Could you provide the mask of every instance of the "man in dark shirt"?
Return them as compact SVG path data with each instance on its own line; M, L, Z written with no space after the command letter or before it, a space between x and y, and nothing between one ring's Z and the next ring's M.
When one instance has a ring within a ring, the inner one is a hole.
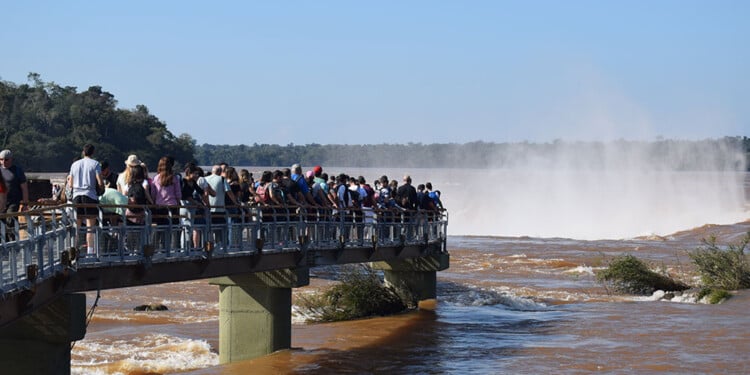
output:
M8 213L25 211L28 207L28 203L29 197L27 180L23 170L20 166L14 164L12 152L8 149L0 151L0 172L2 173L8 187L6 210Z
M403 176L403 185L399 186L397 190L398 202L401 207L410 210L416 209L417 199L417 194L416 190L412 184L412 178L408 175Z

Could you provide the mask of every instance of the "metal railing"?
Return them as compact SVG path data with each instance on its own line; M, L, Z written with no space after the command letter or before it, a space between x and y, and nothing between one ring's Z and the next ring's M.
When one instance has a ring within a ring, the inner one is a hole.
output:
M66 267L107 267L130 263L147 262L170 262L209 257L222 257L253 253L261 253L381 246L401 246L444 241L447 235L447 211L416 211L355 208L339 211L331 208L255 206L227 207L218 212L201 207L179 206L156 206L68 205L43 206L21 213L0 215L0 295L32 286L36 282L49 278ZM94 209L96 213L96 225L87 228L85 218L79 218L75 209L83 207ZM87 237L95 239L91 245L87 241Z

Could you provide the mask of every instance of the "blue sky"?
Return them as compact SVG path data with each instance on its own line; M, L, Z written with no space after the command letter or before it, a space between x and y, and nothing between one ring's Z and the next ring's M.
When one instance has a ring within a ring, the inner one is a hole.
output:
M0 1L0 79L23 84L29 71L41 74L41 79L84 90L94 84L115 95L121 109L144 104L176 134L188 133L200 143L227 144L466 142L478 140L499 142L668 138L693 139L750 134L750 1L308 1L232 2L154 1Z

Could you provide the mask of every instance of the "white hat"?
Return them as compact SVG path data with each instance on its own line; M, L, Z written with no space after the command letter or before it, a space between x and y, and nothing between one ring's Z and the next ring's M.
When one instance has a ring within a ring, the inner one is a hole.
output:
M125 164L128 166L136 166L141 164L141 162L136 155L132 154L131 155L130 154L125 162Z

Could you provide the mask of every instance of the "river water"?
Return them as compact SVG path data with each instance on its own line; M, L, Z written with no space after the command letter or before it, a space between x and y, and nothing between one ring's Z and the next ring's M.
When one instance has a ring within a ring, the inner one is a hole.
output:
M689 282L696 282L687 252L701 245L701 240L715 235L719 244L738 243L750 229L747 199L750 176L742 173L633 172L614 174L599 172L546 173L538 172L427 169L414 171L388 170L391 179L410 172L416 183L431 181L443 194L443 200L450 213L448 248L451 255L450 269L438 273L438 300L433 310L422 310L400 315L329 324L304 324L302 315L295 314L291 348L259 359L218 366L218 289L205 280L103 291L85 339L76 343L72 353L72 373L135 374L162 373L215 374L297 373L301 374L362 373L492 374L497 373L616 373L621 374L666 373L748 373L750 345L750 293L742 290L720 305L656 301L651 298L611 295L595 279L594 272L614 256L630 253ZM294 290L295 295L325 287L330 269L313 270L311 286ZM137 313L132 307L151 302L164 303L170 311ZM376 170L343 170L373 179L380 176ZM86 294L90 305L96 299L96 292Z

